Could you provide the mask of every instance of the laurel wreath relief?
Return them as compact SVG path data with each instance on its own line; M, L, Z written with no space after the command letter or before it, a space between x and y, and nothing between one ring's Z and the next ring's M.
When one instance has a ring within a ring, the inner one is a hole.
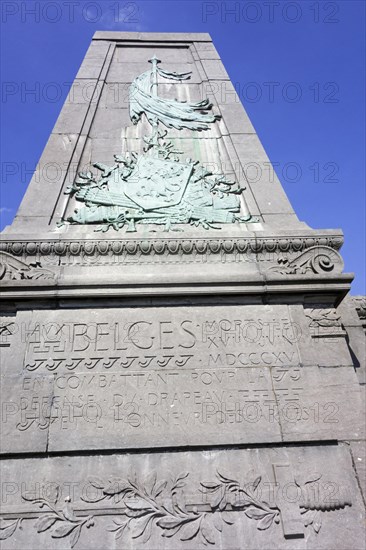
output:
M183 472L169 480L158 480L156 472L139 481L135 472L126 478L110 477L106 482L96 477L88 478L87 492L80 498L86 503L95 505L103 501L110 506L103 508L95 507L95 510L75 508L67 496L61 510L59 509L60 491L57 490L53 502L40 498L29 498L23 495L23 500L38 504L42 511L33 525L39 534L48 530L53 538L68 537L71 548L75 546L83 529L94 526L96 516L107 515L113 519L107 530L114 533L115 538L128 537L139 540L143 543L148 542L154 529L160 530L162 536L168 538L177 536L181 541L189 541L195 539L201 545L215 545L216 541L215 535L234 523L236 512L243 512L247 518L256 522L257 529L263 531L280 522L280 509L276 502L269 503L262 499L260 488L261 476L244 486L228 476L218 472L214 481L200 482L198 490L202 497L192 499L200 504L189 503L186 483L189 473ZM301 484L295 480L296 485L301 489L300 511L304 519L304 527L311 526L316 534L321 530L321 512L340 509L352 505L348 498L340 498L333 500L311 497L312 492L304 490L304 486L318 481L321 476L317 475ZM28 518L20 517L0 528L0 540L4 540L12 536Z

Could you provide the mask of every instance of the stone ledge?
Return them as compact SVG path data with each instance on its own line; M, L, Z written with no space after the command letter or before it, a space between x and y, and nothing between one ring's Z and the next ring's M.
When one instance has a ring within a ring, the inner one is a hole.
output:
M161 254L165 252L169 254L190 254L194 251L201 255L207 251L217 255L222 252L230 254L234 252L243 253L256 253L265 252L277 254L298 254L311 248L320 247L328 247L336 251L341 249L343 242L343 237L341 233L328 231L321 234L306 234L299 232L292 236L283 231L280 235L270 234L262 236L251 232L250 236L243 235L222 235L214 237L212 233L206 237L194 237L190 234L180 237L130 237L126 235L118 238L116 233L105 235L101 238L86 238L82 235L72 239L62 234L47 236L14 235L3 233L0 239L0 251L15 255L22 258L39 255L44 256L55 254L61 256L68 254L78 256L85 254L89 256L100 254L104 256L108 254L119 255L126 253L132 255L139 253L146 255L153 253Z
M96 31L93 36L93 40L131 41L136 41L149 42L153 41L172 42L212 42L211 36L207 33L171 33L131 32L109 31Z

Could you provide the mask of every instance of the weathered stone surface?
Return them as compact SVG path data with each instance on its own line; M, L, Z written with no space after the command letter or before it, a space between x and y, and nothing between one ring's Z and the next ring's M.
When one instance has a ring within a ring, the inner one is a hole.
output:
M46 205L55 204L59 195L61 189L66 179L71 180L77 174L77 164L73 164L72 160L75 153L77 144L82 144L86 137L64 132L61 134L51 134L46 147L35 172L25 198L17 213L18 221L23 224L23 217L35 218L35 225L39 228L46 223L47 225L50 218L51 212ZM48 198L45 204L44 196L44 192Z
M229 80L229 77L220 60L211 60L203 59L202 64L208 80Z
M145 64L147 60L151 57L152 48L160 60L164 60L164 63L179 65L194 62L192 51L188 45L172 47L167 47L160 44L155 44L153 45L149 45L137 48L133 46L124 45L124 46L117 49L116 56L116 61L119 63L133 63L135 64L140 63ZM134 79L136 75L132 75L132 79ZM137 66L136 69L138 71Z
M147 70L146 61L138 63L134 63L127 61L121 63L116 62L112 63L106 77L107 84L116 82L123 83L131 83L137 75L141 74ZM179 64L182 71L183 72L193 71L189 82L192 84L200 84L203 80L199 73L197 68L192 59L192 63L184 63L182 62ZM176 70L177 62L172 63L164 63L165 70L170 71ZM154 55L156 48L151 47L148 56L151 57Z
M299 361L295 342L300 336L292 325L285 308L263 306L259 320L257 306L247 306L244 319L236 306L210 307L210 315L200 308L172 308L87 311L78 312L76 320L74 311L55 313L41 312L29 322L20 322L19 330L22 334L24 354L23 362L7 368L12 374L18 373L17 383L22 387L23 402L28 404L24 413L31 414L34 401L32 393L52 372L54 376L54 396L52 409L33 414L33 423L42 427L50 415L50 450L85 448L151 447L151 430L155 431L153 446L197 445L202 444L256 442L264 440L281 441L279 423L275 416L275 396L272 389L271 367L281 367L281 380L290 365L297 366ZM19 422L22 409L18 403L18 410L13 412L12 421ZM225 427L218 439L217 428ZM278 322L272 320L277 313Z
M195 49L196 49L200 59L220 59L220 57L216 49L212 43L210 42L195 42Z
M366 503L366 441L351 441L350 444L354 465L356 472L358 481L363 497L363 498Z
M239 156L241 165L249 184L263 214L290 214L294 212L280 184L275 171L268 158L256 135L250 134L233 134L232 139Z
M366 342L365 319L365 307L366 301L365 297L356 297L348 296L339 306L338 311L341 316L343 325L347 335L347 342L357 374L360 384L366 384Z
M90 135L91 139L95 138L100 139L106 139L121 138L121 125L125 126L129 121L129 116L128 109L118 109L118 116L115 110L112 110L100 108L97 112L90 131ZM118 154L119 150L123 148L121 143L115 154ZM94 158L100 158L97 151L95 151L96 157ZM110 143L110 150L113 150L113 143Z
M93 41L90 46L83 61L82 65L76 76L77 79L98 79L100 76L107 56L110 49L110 44L107 42L101 42Z
M30 392L24 393L24 379L15 376L1 377L1 416L0 445L2 454L9 454L29 452L46 452L48 445L48 436L49 422L47 418L52 407L53 389L53 379L52 375L43 376L38 385L36 381Z
M334 439L360 439L364 437L361 392L352 366L333 368L332 358L324 368L322 360L309 364L309 353L303 361L302 349L312 348L311 357L316 357L318 343L313 344L309 329L293 319L293 306L236 306L228 304L224 306L111 309L51 312L43 311L19 317L16 325L18 353L15 362L9 359L4 371L3 385L6 396L10 386L18 399L12 396L4 419L6 448L10 448L12 430L25 431L30 427L48 431L49 451L116 448L184 446ZM24 447L19 443L19 453L29 450L26 436Z
M0 539L4 550L86 548L194 550L208 546L222 550L265 549L292 550L365 550L363 533L365 460L365 300L346 298L353 276L345 272L340 250L344 240L341 230L312 230L296 216L211 41L209 34L128 33L103 31L95 34L13 224L5 230L0 243L0 273L3 309L0 317L2 482ZM134 80L157 64L154 55L161 58L160 73L152 69L144 94ZM139 174L134 156L155 153L158 158ZM181 157L190 181L165 171L176 166L172 156ZM91 219L96 204L107 207L103 216ZM138 97L141 105L133 109L135 125L131 121L129 107ZM222 222L214 222L205 209L209 205ZM89 181L84 203L76 194ZM166 178L180 189L159 185ZM142 216L155 209L160 219ZM190 80L176 73L192 71ZM163 124L172 124L166 137ZM198 132L204 120L209 128ZM85 206L84 215L73 211Z
M5 411L2 421L4 443L3 452L8 452L13 446L12 434L17 431L17 452L27 452L29 433L48 432L48 447L49 451L96 449L166 447L226 444L346 439L360 439L365 438L361 389L357 383L349 384L346 373L333 373L315 368L298 369L267 367L208 369L157 370L152 368L142 372L121 366L116 355L104 359L94 358L85 361L75 358L65 364L75 370L80 364L91 372L62 372L52 375L38 373L3 379ZM149 354L140 364L153 364L153 358ZM128 356L122 363L128 365L135 362L135 357ZM160 362L167 363L170 357L165 355ZM47 365L52 368L58 361L51 361ZM118 370L110 370L116 365L120 366ZM8 400L10 386L13 392ZM188 358L184 357L178 361L184 362Z
M58 119L54 128L54 134L63 134L65 127L69 128L73 134L77 134L81 133L85 119L89 106L87 103L82 103L78 104L71 104L65 105L61 115Z
M75 79L71 87L67 98L65 104L65 108L69 103L70 105L77 104L85 104L90 105L97 104L101 93L104 88L104 83L95 79ZM60 114L63 115L63 109Z
M286 398L279 397L279 410L283 412L281 425L283 440L288 441L299 441L323 439L334 439L343 440L348 438L357 439L365 439L365 411L363 401L363 392L355 376L353 368L304 368L302 372L302 383L304 388L299 397L299 401L286 402Z
M74 534L77 529L80 537L77 547L98 549L107 544L109 548L150 548L198 549L209 542L213 547L228 550L263 548L293 549L330 548L335 539L339 548L363 549L362 523L363 513L362 499L353 468L349 448L340 446L316 446L273 449L231 450L228 462L228 451L205 451L162 454L136 455L131 464L130 455L49 458L45 460L25 459L19 471L19 461L11 460L2 466L3 515L5 525L14 525L18 518L23 517L22 530L8 528L9 535L3 543L4 550L22 547L35 548L64 548L78 537ZM122 529L127 519L130 527Z
M178 43L190 42L206 42L210 43L212 39L208 33L156 33L158 32L150 33L123 32L107 31L98 31L94 33L93 40L106 40L127 42L131 41L138 42L168 42L166 43L172 42L174 46Z

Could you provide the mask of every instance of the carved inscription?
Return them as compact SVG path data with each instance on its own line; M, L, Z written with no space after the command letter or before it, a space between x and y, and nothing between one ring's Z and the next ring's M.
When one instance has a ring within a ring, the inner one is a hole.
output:
M280 414L293 414L293 405L300 409L303 386L297 343L301 338L301 328L290 321L286 307L266 308L260 319L256 314L256 306L237 307L229 306L224 308L168 308L80 311L76 320L66 311L40 318L34 317L31 323L18 327L26 348L18 399L4 404L3 421L11 423L17 432L49 430L50 448L76 448L95 443L107 448L135 445L148 446L154 433L154 445L179 444L256 441L260 432L271 441L281 441ZM218 434L218 428L228 428Z
M137 444L142 447L205 443L257 441L260 436L275 442L281 440L281 424L294 425L301 421L305 425L312 426L319 423L338 423L339 409L336 403L308 401L305 389L307 385L303 369L296 367L256 367L231 369L221 368L181 370L104 372L80 372L40 375L29 374L22 377L17 399L3 401L2 422L7 423L17 433L48 431L50 448L69 449L99 445L103 448L126 447Z
M82 312L75 321L70 315L53 316L50 322L36 321L21 326L22 338L26 345L24 370L42 372L53 371L57 372L99 370L122 371L126 369L146 370L219 367L282 366L297 365L299 361L296 344L301 338L301 327L290 320L283 307L278 318L273 313L258 318L254 308L247 306L243 317L243 308L211 308L206 314L198 309L181 308L173 317L169 309L144 311L134 310L117 311L116 315L100 312L96 321L90 323L90 318L95 319L95 315Z
M47 396L39 399L35 392L45 385L49 385L49 380L44 377L24 377L19 410L20 420L16 427L20 430L25 430L35 423L41 428L45 428L51 423L57 423L61 429L76 429L82 424L93 424L99 429L103 429L111 422L125 432L131 432L152 427L166 427L173 430L176 426L205 425L222 425L235 423L258 422L264 414L264 408L269 419L273 416L276 402L272 389L271 377L268 369L224 369L194 370L188 371L97 373L77 373L54 376L54 396L51 402Z

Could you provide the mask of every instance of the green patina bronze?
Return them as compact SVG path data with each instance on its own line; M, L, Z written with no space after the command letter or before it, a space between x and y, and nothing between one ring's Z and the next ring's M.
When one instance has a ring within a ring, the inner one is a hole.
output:
M102 173L96 177L92 172L80 173L73 184L66 192L73 195L77 201L83 202L84 206L78 209L66 220L71 223L84 224L103 224L97 229L105 231L112 227L117 230L125 226L128 231L135 231L135 224L162 224L167 231L175 224L187 224L200 225L205 228L220 228L221 224L255 221L250 215L240 215L240 195L242 190L237 183L228 179L222 174L214 174L203 167L200 163L189 158L182 162L179 157L184 153L175 149L173 143L166 139L167 131L159 131L159 122L170 128L204 131L220 117L211 113L212 106L207 99L197 103L186 103L159 98L157 76L178 81L188 80L190 73L173 73L165 71L158 67L159 60L155 56L151 59L152 69L135 78L130 88L130 117L136 125L144 114L152 127L152 135L143 137L145 144L143 154L127 153L123 156L115 155L115 164L110 167L100 163L93 164Z
M158 67L159 60L154 56L150 61L152 64L152 70L143 73L132 82L129 92L130 116L133 123L136 125L144 113L154 130L160 122L169 128L197 130L200 131L209 129L209 124L221 119L220 115L214 115L208 112L212 109L212 104L210 104L208 99L195 103L188 103L159 98L157 92L158 87L157 78L158 75L165 79L175 80L181 82L190 78L191 73L184 73L168 72Z

